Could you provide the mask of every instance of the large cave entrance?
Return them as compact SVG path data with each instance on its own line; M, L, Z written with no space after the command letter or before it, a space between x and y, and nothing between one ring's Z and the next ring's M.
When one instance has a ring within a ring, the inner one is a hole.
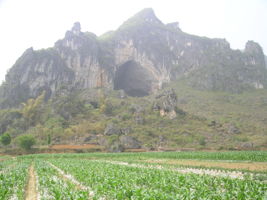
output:
M138 63L134 61L127 61L127 62L120 66L119 67L115 75L114 84L114 89L117 90L121 89L125 91L129 96L140 97L142 97L150 94L153 77L149 71L147 70Z

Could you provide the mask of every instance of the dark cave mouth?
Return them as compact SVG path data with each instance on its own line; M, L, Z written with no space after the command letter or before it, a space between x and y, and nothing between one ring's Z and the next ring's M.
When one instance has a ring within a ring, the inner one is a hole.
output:
M127 62L119 66L118 70L116 72L114 80L114 89L117 90L124 90L125 93L130 96L135 97L143 97L149 95L151 90L151 86L152 78L153 78L149 72L143 67L138 63L134 61L127 61Z

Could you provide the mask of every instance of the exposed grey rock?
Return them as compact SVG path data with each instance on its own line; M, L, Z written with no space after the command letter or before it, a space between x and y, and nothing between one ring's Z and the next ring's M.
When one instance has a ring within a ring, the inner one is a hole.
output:
M79 22L75 22L72 28L72 30L73 34L78 35L82 34L81 33L81 26Z
M113 152L123 152L124 150L124 149L123 145L118 142L115 143L111 145L111 146L107 148L108 151Z
M179 22L172 22L174 23L170 23L166 24L166 27L169 28L174 31L181 31L180 27L179 26Z
M105 129L104 134L105 135L109 136L112 135L126 135L130 133L131 129L130 127L124 128L120 128L116 125L112 123L109 123Z
M120 139L121 144L125 147L123 148L129 148L136 149L141 147L141 143L135 138L130 136L120 136L119 141Z
M144 9L121 25L117 30L98 37L92 33L81 31L80 23L76 22L71 30L66 32L65 37L55 43L54 47L44 50L35 51L31 48L24 53L6 75L6 82L0 87L1 108L15 106L31 97L37 97L41 91L46 90L49 97L54 95L62 86L67 87L68 90L94 88L123 89L129 96L142 96L156 93L164 84L174 80L184 79L192 87L204 90L217 90L235 92L241 92L246 89L254 88L259 89L267 87L267 73L264 54L260 45L252 41L248 41L244 51L232 50L229 43L224 39L213 39L191 35L183 32L179 27L179 23L164 24L156 17L153 9Z
M114 123L109 123L105 129L104 134L105 135L109 136L110 135L120 135L121 133L120 127L119 129L116 125L112 124Z
M232 134L239 134L240 132L239 128L238 128L234 125L233 124L229 124L227 127L227 133Z
M244 143L241 145L242 150L243 149L252 149L254 145L252 144L254 143L248 142Z
M167 90L163 92L157 96L156 97L156 101L153 106L153 109L158 110L159 110L161 116L165 116L166 115L170 118L172 119L176 117L177 113L176 112L177 102L177 98L176 94L172 88L171 90Z
M107 146L108 144L108 143L107 139L103 137L99 137L98 140L98 144L102 146Z
M98 136L94 135L90 135L86 137L85 137L82 142L88 144L96 144L98 141Z
M119 139L117 139L114 141L109 141L109 139L108 138L100 137L98 143L102 146L104 146L107 151L112 152L120 152L124 151L124 147L122 143L121 143Z
M61 143L61 139L59 135L58 137L54 138L53 137L52 144L60 144Z
M126 135L127 135L131 132L131 128L129 127L125 127L127 128L121 128L120 130L121 134Z

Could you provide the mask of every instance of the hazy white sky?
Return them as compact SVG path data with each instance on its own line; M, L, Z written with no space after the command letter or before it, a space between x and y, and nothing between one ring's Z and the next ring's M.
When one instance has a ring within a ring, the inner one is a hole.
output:
M243 49L247 40L253 40L261 45L267 55L267 0L0 0L0 81L4 80L4 77L8 69L14 64L17 59L27 48L32 47L35 49L45 48L53 46L55 41L64 37L66 30L70 29L75 21L81 21L82 31L89 31L94 33L100 35L109 30L114 30L126 20L133 15L144 8L149 7L153 8L158 18L164 23L178 21L182 30L192 34L214 38L226 38L230 43L232 48Z

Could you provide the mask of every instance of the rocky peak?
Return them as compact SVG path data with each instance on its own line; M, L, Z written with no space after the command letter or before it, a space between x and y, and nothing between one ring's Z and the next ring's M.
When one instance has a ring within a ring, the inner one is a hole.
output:
M156 16L152 8L145 8L134 16L136 18L142 19L147 22L161 23L161 22Z
M31 48L26 49L24 53L25 54L29 54L30 52L30 54L34 52L34 51L33 47L29 47Z
M245 52L248 56L247 61L249 63L253 66L259 66L257 67L263 71L260 72L262 75L265 74L264 76L267 76L267 74L265 70L266 65L265 61L265 57L262 49L260 45L257 43L253 41L248 41L246 44L245 48ZM264 79L266 80L265 77Z
M75 22L71 30L74 35L80 35L81 31L81 27L80 22Z
M245 48L245 52L249 53L250 54L258 54L263 55L263 51L260 45L257 43L253 41L248 41L246 44Z
M130 27L137 26L141 24L142 25L153 25L158 24L163 25L163 24L156 16L152 8L146 8L136 14L132 17L130 18L120 26L120 29L122 29Z
M89 52L87 48L92 49L96 47L97 50L96 39L96 35L92 34L88 32L81 32L81 26L79 22L75 22L72 28L72 29L67 31L64 38L60 40L59 40L55 43L55 47L60 53L60 55L62 55L62 51L66 52L66 49L68 49L72 51L83 51L84 54L87 54Z

